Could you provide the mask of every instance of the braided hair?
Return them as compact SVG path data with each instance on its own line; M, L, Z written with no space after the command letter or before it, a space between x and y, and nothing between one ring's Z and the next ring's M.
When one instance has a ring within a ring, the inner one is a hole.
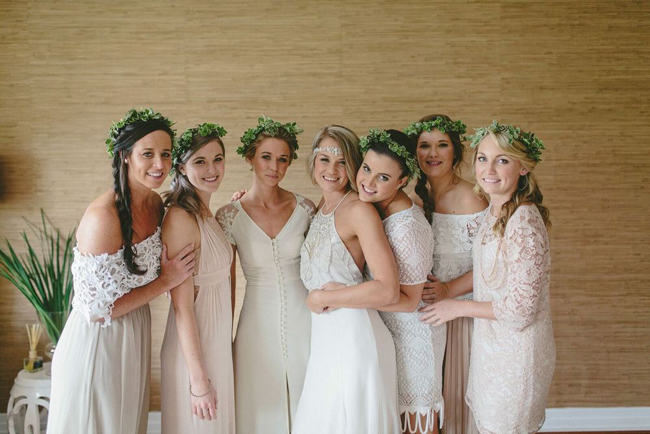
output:
M137 252L132 242L133 234L133 218L131 206L131 194L128 179L128 169L124 159L131 154L133 147L137 141L154 131L161 130L173 137L173 132L167 124L159 120L152 119L145 122L139 121L126 125L119 133L115 141L113 158L112 163L114 183L113 187L115 198L114 202L118 212L124 248L123 253L124 260L129 272L140 275L147 271L140 269L134 262Z

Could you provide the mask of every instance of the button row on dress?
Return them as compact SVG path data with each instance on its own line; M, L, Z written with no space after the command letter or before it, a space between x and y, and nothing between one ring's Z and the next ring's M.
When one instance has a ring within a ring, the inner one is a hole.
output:
M281 334L281 340L283 355L286 360L288 357L288 351L286 341L286 298L283 272L279 261L277 243L277 239L273 239L272 242L274 263L275 263L278 276L278 281L280 294L281 308L281 316L280 320Z

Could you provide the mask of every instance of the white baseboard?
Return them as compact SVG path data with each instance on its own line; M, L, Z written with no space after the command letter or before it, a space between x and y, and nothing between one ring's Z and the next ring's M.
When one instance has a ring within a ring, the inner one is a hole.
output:
M639 431L650 430L650 407L618 407L614 408L547 408L547 415L545 424L540 432L554 432L603 431L607 432L626 431ZM149 412L148 434L161 434L161 421L160 412ZM8 430L6 413L0 413L0 434L8 434Z

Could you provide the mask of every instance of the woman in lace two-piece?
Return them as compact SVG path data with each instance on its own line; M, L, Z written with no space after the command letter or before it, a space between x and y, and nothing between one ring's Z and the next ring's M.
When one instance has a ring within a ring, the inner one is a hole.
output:
M167 260L166 248L161 243L159 227L163 216L163 204L159 195L151 190L161 186L170 169L174 134L169 120L149 109L131 110L123 120L112 126L107 144L113 160L114 187L92 202L84 214L79 226L72 268L75 294L72 311L56 348L52 366L52 385L48 426L48 434L88 432L110 434L133 433L146 434L149 407L150 345L151 323L149 301L180 284L191 274L194 262L191 244L185 247L171 260Z
M209 209L211 195L218 190L225 173L225 149L221 138L227 132L217 124L205 123L189 129L182 135L174 154L174 176L170 192L165 194L165 205L169 207L163 222L162 237L171 254L182 249L187 243L191 243L197 252L195 271L193 275L171 291L171 304L161 351L161 408L162 432L166 434L188 433L195 434L235 434L234 386L231 339L232 335L232 321L230 277L232 247Z
M347 128L334 125L322 128L313 140L309 168L311 179L322 189L323 197L301 251L301 278L310 292L307 302L312 312L311 353L293 434L365 433L370 434L394 434L399 432L395 347L390 334L375 308L396 302L400 294L396 266L377 211L372 205L360 201L356 193L355 177L361 160L357 136ZM364 282L363 271L366 265L376 279Z
M423 318L436 324L442 323L461 317L475 317L468 389L466 399L473 413L479 433L530 433L538 431L544 422L546 402L555 364L555 350L550 309L550 254L547 228L550 224L548 209L542 205L542 195L532 172L540 160L542 144L534 135L513 127L494 123L478 130L471 144L475 146L474 165L478 192L490 194L490 204L475 239L473 255L474 269L473 301L443 300L426 307Z
M446 115L434 113L408 125L405 131L417 144L417 157L423 176L418 179L412 199L424 209L427 220L431 223L434 239L433 266L423 293L423 301L429 303L446 299L472 300L472 248L474 238L488 202L474 193L472 184L460 177L460 169L464 155L462 136L466 131L466 126L460 121L453 121ZM471 412L465 401L468 377L473 324L473 318L461 317L448 322L446 348L443 347L445 362L436 365L436 384L443 384L442 395L438 398L444 402L444 434L474 434L478 432Z
M302 390L309 353L311 320L309 310L305 304L307 292L300 279L300 249L315 209L314 203L305 198L283 189L279 185L291 163L297 156L297 134L302 131L293 123L280 124L268 118L260 118L257 127L249 129L242 138L243 145L236 151L250 164L253 174L253 184L243 198L218 209L217 218L234 250L238 253L246 280L246 291L234 344L235 368L236 424L238 432L247 434L266 433L290 433ZM233 297L235 285L233 259L232 282Z
M400 284L400 297L397 303L379 308L381 316L394 338L397 360L399 407L403 433L419 434L436 432L436 415L443 409L440 374L445 348L445 325L433 326L421 322L417 308L424 305L421 299L423 288L432 267L434 246L432 230L422 211L403 191L410 179L421 176L415 153L415 142L399 131L389 130L385 132L375 131L362 140L362 150L366 154L357 175L357 184L360 200L374 204L381 217L386 234L397 264Z

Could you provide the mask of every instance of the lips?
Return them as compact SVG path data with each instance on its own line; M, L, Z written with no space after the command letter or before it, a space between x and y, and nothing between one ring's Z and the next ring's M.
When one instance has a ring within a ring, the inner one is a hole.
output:
M147 172L147 176L154 177L152 178L158 179L162 178L164 173L165 172Z
M215 182L218 178L218 176L214 176L214 177L203 178L204 181L207 182Z
M488 184L495 184L501 181L500 179L486 178L482 178L483 182L487 183Z
M370 195L375 194L378 192L374 190L372 190L368 188L363 184L361 184L363 192Z
M333 182L331 183L337 182L340 178L335 177L323 176L322 175L322 179L323 179L328 182Z
M436 167L443 164L441 161L427 161L426 164L433 167Z

